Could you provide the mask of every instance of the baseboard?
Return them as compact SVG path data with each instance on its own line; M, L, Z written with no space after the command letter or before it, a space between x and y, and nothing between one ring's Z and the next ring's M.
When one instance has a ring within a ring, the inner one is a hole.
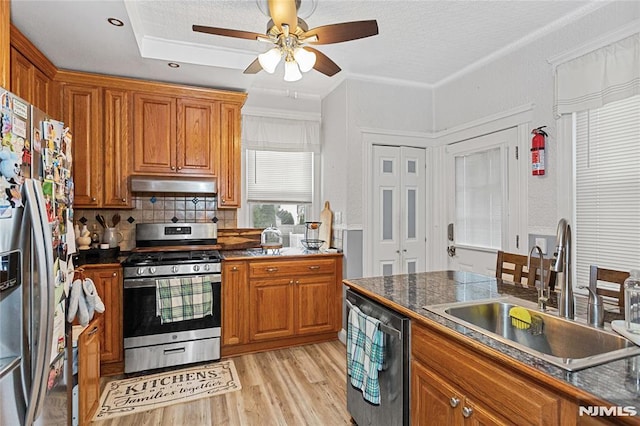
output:
M338 337L339 341L345 345L346 345L346 331L343 329L341 329L338 334Z

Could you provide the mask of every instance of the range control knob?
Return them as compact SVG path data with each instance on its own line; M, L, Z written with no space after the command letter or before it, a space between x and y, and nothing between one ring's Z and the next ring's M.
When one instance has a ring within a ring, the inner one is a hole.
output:
M143 275L144 273L144 268L138 268L136 272L138 276L139 275Z
M179 271L179 267L177 265L173 265L171 269L173 273L177 273Z
M194 272L195 270L196 272L200 270L200 266L198 265L194 265L193 268Z
M156 270L156 268L154 267L149 267L149 273L154 274L155 274Z
M204 266L204 270L207 271L209 271L211 267L209 264L205 264Z

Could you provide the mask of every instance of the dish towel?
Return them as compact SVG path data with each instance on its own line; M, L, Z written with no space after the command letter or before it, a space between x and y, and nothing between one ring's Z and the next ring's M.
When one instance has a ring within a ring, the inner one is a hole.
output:
M212 288L210 279L206 277L187 277L183 278L160 279L156 280L156 294L157 308L156 315L160 317L162 324L167 323L202 318L213 313Z
M363 313L359 308L354 306L349 312L347 338L347 364L348 374L351 378L351 384L362 391L364 399L375 405L380 405L380 389L377 372L382 370L384 361L384 336L379 327L380 321Z

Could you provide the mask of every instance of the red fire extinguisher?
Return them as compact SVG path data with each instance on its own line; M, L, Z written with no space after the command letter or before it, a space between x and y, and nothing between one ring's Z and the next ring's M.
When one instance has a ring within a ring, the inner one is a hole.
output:
M532 175L545 175L545 157L544 153L545 147L545 140L547 133L542 129L547 126L542 126L535 129L533 129L531 133L534 135L532 139L531 157L532 167Z

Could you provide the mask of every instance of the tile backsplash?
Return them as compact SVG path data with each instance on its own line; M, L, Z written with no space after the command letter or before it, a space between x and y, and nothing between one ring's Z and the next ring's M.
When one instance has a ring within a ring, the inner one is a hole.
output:
M117 228L122 235L121 250L128 251L135 247L135 223L164 223L206 222L218 218L218 228L237 228L236 210L217 210L217 197L193 196L169 196L149 195L147 196L137 196L133 197L135 208L131 210L112 210L104 209L94 210L78 209L74 211L74 219L79 225L86 224L91 232L95 223L98 233L102 236L103 229L96 221L96 215L100 214L104 216L108 225L111 225L112 219L115 214L119 214L121 218Z

